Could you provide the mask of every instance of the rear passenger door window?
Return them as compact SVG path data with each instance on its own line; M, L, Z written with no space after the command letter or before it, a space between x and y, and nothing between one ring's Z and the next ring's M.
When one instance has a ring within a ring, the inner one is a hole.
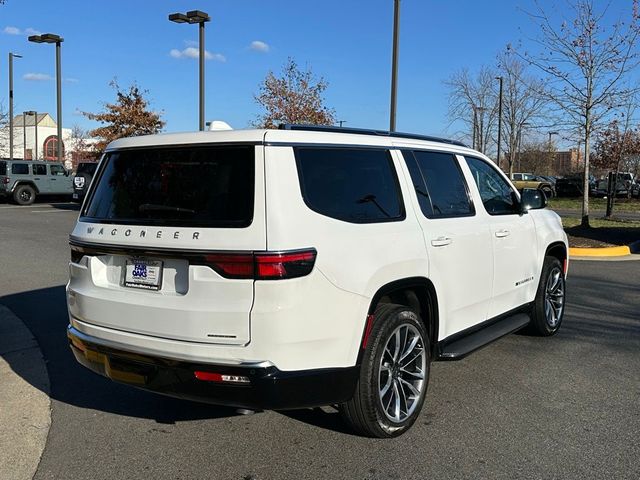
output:
M29 171L28 164L24 163L14 163L12 164L11 173L13 174L24 175L28 175Z
M487 212L491 215L519 214L519 203L515 193L506 180L493 167L483 160L471 157L465 157L479 191L482 201Z
M353 223L370 223L396 221L406 218L397 176L389 151L383 149L297 147L295 153L302 195L307 206L317 213L336 219Z
M42 164L44 165L33 164L35 165L32 165L33 173L33 175L46 175L46 165Z
M454 155L449 153L421 151L412 151L404 154L422 211L427 218L446 218L468 216L472 216L475 212L462 172Z

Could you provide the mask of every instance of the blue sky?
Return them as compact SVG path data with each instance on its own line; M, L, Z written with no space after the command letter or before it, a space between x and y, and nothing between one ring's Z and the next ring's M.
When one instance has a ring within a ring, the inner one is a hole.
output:
M197 43L197 26L171 23L167 19L168 13L198 9L208 12L213 20L206 25L206 47L212 58L206 62L206 119L225 120L235 128L245 128L260 112L252 97L269 70L278 72L289 56L303 66L307 65L329 82L325 101L348 126L388 129L393 0L218 0L214 1L140 0L8 0L0 9L0 103L8 109L7 55L9 51L25 56L14 61L14 111L33 110L55 114L54 45L28 43L25 34L31 30L56 33L64 37L62 60L63 82L63 123L66 128L76 124L89 129L98 125L79 115L79 111L99 112L103 103L115 99L114 91L107 85L115 77L124 88L134 81L149 92L153 110L162 110L167 131L197 130L197 59L180 54ZM397 130L417 133L452 135L447 116L447 91L442 81L464 66L472 70L493 62L497 53L510 43L536 35L532 24L523 10L532 10L532 0L402 0ZM613 0L610 13L614 16L631 1ZM542 6L560 5L556 14L563 16L564 1L540 0ZM261 42L269 48L251 48L252 42Z

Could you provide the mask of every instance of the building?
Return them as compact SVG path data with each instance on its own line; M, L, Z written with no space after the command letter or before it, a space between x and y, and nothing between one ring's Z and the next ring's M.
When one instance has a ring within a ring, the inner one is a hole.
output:
M552 161L552 169L555 175L567 175L573 173L581 172L584 168L583 152L578 148L572 148L567 151L555 151Z
M53 118L47 113L36 113L15 115L13 122L13 158L18 159L57 161L57 147L58 143L57 130L57 125ZM10 129L8 125L0 130L0 158L9 158L9 133ZM71 156L66 147L71 144L72 130L68 128L62 128L63 154L65 161L71 160Z

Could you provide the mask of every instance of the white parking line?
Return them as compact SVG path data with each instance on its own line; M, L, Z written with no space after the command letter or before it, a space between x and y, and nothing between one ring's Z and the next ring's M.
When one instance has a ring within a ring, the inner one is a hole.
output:
M70 212L77 212L77 210L65 209L53 209L49 210L31 210L30 213L51 213Z

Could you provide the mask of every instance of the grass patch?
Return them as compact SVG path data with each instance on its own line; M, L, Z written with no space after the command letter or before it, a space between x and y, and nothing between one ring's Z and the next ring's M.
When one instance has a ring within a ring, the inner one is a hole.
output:
M582 198L556 197L549 199L548 204L549 208L554 209L561 209L582 210ZM640 199L636 199L616 198L614 204L613 212L640 212ZM589 202L590 209L597 210L606 210L606 204L607 200L604 198L596 198L590 197Z
M594 218L590 216L589 221L591 228L633 228L640 229L640 221L634 221L617 219L613 218L612 220L601 218ZM581 222L581 218L573 217L562 217L562 224L565 229L579 226Z

